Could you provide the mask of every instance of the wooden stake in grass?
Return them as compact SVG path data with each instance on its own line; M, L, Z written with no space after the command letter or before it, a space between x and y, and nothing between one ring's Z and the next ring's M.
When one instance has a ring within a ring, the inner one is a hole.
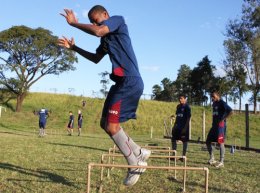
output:
M91 176L91 172L92 168L97 167L105 167L109 168L113 167L118 168L144 168L148 169L165 170L181 170L188 171L186 170L197 171L204 171L205 177L205 193L208 193L208 180L209 172L208 168L204 167L203 168L195 167L174 167L156 166L143 166L125 165L121 165L107 164L89 163L88 166L87 184L87 193L90 193ZM185 183L186 179L183 179L183 192L185 192Z

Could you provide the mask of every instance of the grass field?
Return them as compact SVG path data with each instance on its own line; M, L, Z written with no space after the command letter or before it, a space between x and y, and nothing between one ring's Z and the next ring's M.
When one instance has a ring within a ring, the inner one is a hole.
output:
M81 108L81 97L62 95L40 94L29 94L24 104L23 113L15 113L9 109L2 113L0 120L0 192L13 193L48 193L52 192L59 193L77 193L86 192L87 172L87 165L91 162L100 163L101 155L108 152L108 149L114 145L109 137L98 127L103 99L87 99L87 108L83 109L84 117L83 135L79 137L77 135L67 136L65 128L68 120L68 111L72 110L76 113L77 109ZM253 193L260 192L259 178L260 162L260 154L250 151L236 150L234 154L230 154L230 149L226 148L225 167L220 169L207 165L208 155L203 149L204 145L190 143L188 149L188 166L209 167L209 192L238 193ZM124 125L125 130L129 133L135 141L142 145L151 144L170 147L170 141L163 138L163 119L174 113L176 104L165 103L153 101L141 101L138 111L138 121L131 121ZM173 172L153 170L146 171L135 186L127 188L121 184L126 174L126 169L113 169L110 178L105 178L103 185L103 192L131 192L140 193L149 192L153 193L176 192L181 192L182 184L182 171L177 171L177 179L173 179ZM47 123L47 136L43 138L38 138L38 118L31 112L43 106L47 107L53 111ZM204 179L203 172L188 171L187 176L186 192L199 193L204 191ZM259 147L259 114L250 117L253 134L256 147ZM100 168L95 168L92 174L91 192L98 192L100 172ZM231 143L235 139L241 137L243 131L230 129L228 139ZM229 128L242 126L238 121L244 117L236 114L230 119ZM193 115L193 120L200 120L192 124L194 139L202 135L197 133L202 129L195 125L202 119ZM149 165L163 166L169 163L164 159L155 159L151 158L148 162ZM198 114L202 109L193 107L193 114ZM124 159L117 158L116 163L125 163ZM150 137L150 127L154 128L153 138ZM215 149L215 158L219 157L219 151ZM180 144L177 149L181 151L182 145ZM177 165L181 166L182 162L177 161ZM210 109L205 113L210 116Z

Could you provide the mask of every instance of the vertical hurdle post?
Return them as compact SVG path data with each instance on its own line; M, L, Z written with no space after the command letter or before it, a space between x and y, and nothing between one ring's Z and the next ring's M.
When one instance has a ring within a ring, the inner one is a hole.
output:
M202 141L205 141L205 109L203 109L203 119L202 119L203 121L202 126L203 124L202 133Z
M205 170L205 193L208 193L208 183L209 169L208 168L204 168Z

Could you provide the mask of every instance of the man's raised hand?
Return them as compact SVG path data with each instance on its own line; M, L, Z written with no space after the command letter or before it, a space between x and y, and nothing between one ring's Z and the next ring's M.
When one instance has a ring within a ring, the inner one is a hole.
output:
M66 18L66 19L68 23L68 24L72 25L79 22L78 21L78 20L75 15L73 11L69 9L64 9L64 12L66 13L60 13L60 15L61 15Z

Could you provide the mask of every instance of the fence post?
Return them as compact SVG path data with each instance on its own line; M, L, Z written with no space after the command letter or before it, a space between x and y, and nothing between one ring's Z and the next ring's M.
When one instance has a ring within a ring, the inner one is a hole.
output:
M191 119L190 117L189 124L189 140L191 140L191 129L192 131L191 126Z
M245 117L246 115L245 119L246 123L245 122L246 126L246 148L249 148L249 111L248 106L250 105L246 104L245 105Z
M203 109L203 117L202 122L203 120L202 126L203 124L202 133L202 141L205 141L205 109Z

